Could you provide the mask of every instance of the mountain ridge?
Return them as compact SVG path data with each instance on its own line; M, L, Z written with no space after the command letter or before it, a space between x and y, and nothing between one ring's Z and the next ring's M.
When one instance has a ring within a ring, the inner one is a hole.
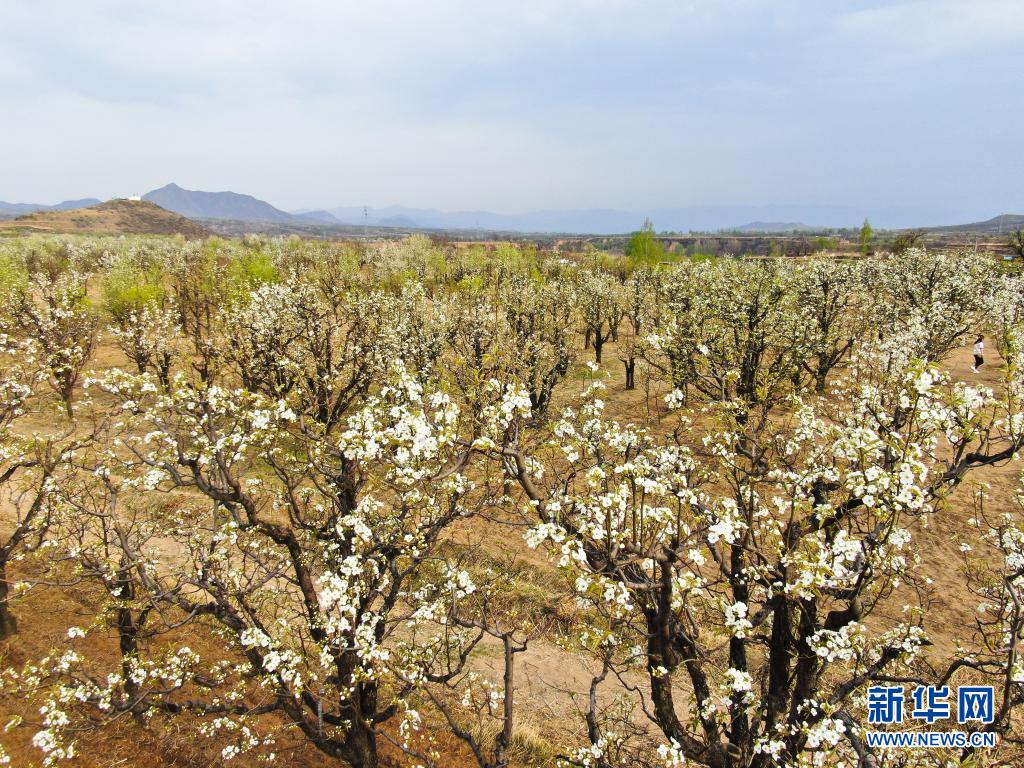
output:
M756 221L741 225L724 229L723 232L751 233L797 233L814 231L814 228L800 222L776 222Z
M145 194L142 198L189 219L283 225L295 229L323 227L362 227L477 232L619 235L639 230L645 219L651 219L659 232L737 232L785 233L859 228L866 215L862 207L827 205L711 205L655 208L642 212L610 208L546 209L516 213L500 213L484 210L445 210L394 205L379 207L350 206L286 211L251 195L229 191L213 192L185 189L173 182ZM1023 216L1004 214L983 222L913 227L927 231L971 231L996 233L1024 225ZM941 216L908 209L867 212L876 229L907 229L909 221L941 220ZM44 210L65 210L100 201L91 198L52 205L0 203L0 218Z
M258 222L268 222L287 223L294 222L297 217L253 196L229 191L211 192L184 189L173 182L143 195L142 199L153 203L167 210L189 218L234 219Z
M1024 228L1024 214L1000 214L989 219L965 224L935 226L924 229L931 232L974 232L988 234L1008 234L1014 230Z
M75 200L66 200L52 205L32 203L11 203L0 200L0 214L18 216L33 213L39 211L66 210L93 206L103 202L96 198L84 198Z
M475 231L510 231L526 233L553 233L622 234L639 230L645 219L652 219L658 232L804 232L837 229L858 229L866 218L864 209L850 206L774 204L761 206L713 205L649 209L645 212L606 208L534 211L516 214L504 214L481 210L450 211L394 205L381 207L343 206L324 209L335 221L319 217L324 212L305 209L295 213L327 223L340 223L352 226L387 226L393 221L397 226ZM882 215L868 211L868 217L877 229L903 229L914 228L907 222L924 221L931 217L923 213L899 212Z

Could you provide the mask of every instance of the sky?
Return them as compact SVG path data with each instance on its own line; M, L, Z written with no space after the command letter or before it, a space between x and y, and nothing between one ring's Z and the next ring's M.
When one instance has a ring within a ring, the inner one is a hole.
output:
M482 209L509 213L545 209L617 208L633 211L679 206L784 204L850 206L870 212L897 211L927 224L1024 211L1024 2L1017 0L862 2L806 0L519 0L343 1L177 0L173 2L102 0L0 0L0 201L49 203L71 198L137 195L172 181L186 188L248 192L285 209L397 204L453 210Z

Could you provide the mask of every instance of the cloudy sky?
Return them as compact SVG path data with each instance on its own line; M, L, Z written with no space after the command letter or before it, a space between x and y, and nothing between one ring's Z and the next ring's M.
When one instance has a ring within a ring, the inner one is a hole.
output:
M246 191L284 208L388 204L511 212L548 208L612 207L635 210L694 205L813 204L913 210L916 217L971 218L1024 210L1024 1L857 2L805 0L523 0L339 1L179 0L172 2L0 0L0 200L49 203L68 198L138 194L173 180L186 188Z

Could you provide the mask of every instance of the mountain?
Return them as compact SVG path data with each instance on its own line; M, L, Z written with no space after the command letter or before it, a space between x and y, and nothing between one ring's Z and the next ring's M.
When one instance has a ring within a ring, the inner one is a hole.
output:
M5 230L21 233L88 234L150 234L159 235L180 234L190 239L198 239L212 234L199 224L147 201L116 199L86 208L41 210L6 221L0 221L0 232Z
M796 222L766 222L758 221L727 229L722 231L741 233L781 233L804 232L814 231L814 228L802 223Z
M410 227L429 229L512 232L562 232L621 233L639 229L645 219L643 214L607 209L596 209L557 211L538 211L519 214L504 214L481 210L450 212L393 205L380 208L342 207L327 210L340 223L351 225Z
M633 211L607 208L564 210L538 210L512 214L481 210L450 211L394 205L377 208L350 206L287 212L248 194L188 190L172 183L143 195L143 199L185 217L209 221L212 228L221 220L234 231L250 231L246 224L274 225L279 230L301 233L310 230L326 231L333 227L343 230L368 227L408 231L417 229L491 233L574 233L602 235L623 234L639 230L648 217L659 232L754 232L768 233L802 232L836 228L859 228L867 215L876 229L898 229L918 225L923 221L956 221L963 213L911 207L870 209L858 206L814 205L715 205L653 208ZM994 234L1024 225L1022 217L1009 214L986 221L954 226L928 227L929 231L974 231ZM31 212L76 208L99 201L91 200L67 201L53 206L0 203L0 219Z
M8 203L0 200L0 215L18 216L38 211L53 210L63 210L87 207L101 203L100 199L90 198L64 201L54 205L37 204L29 203Z
M976 232L980 234L988 234L992 235L1007 234L1014 230L1024 228L1024 215L1018 214L1002 214L987 220L965 224L928 227L927 231L938 232Z
M349 225L384 226L400 226L433 229L490 231L495 232L620 234L639 230L646 218L651 218L658 232L717 232L723 230L745 229L763 231L811 230L844 227L860 227L866 212L861 208L822 205L698 206L649 209L645 211L628 211L617 209L542 210L515 214L504 214L480 210L452 212L392 205L380 208L364 208L360 206L346 206L326 209L338 222ZM867 211L876 227L889 227L920 219L918 211Z
M95 206L100 204L104 201L94 198L84 198L76 200L67 200L50 207L49 210L67 210Z
M295 212L292 216L315 222L329 224L337 224L341 223L338 219L329 212L325 210L305 210Z
M189 218L228 219L255 222L293 223L310 219L288 213L252 196L228 191L220 192L211 192L187 190L172 183L143 195L143 200L151 202L165 209Z

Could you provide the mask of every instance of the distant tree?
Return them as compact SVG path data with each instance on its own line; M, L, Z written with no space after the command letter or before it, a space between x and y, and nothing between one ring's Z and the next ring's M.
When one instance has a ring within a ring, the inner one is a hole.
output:
M15 307L19 331L36 345L42 358L49 383L62 402L69 417L73 417L72 399L79 377L94 352L98 331L98 318L91 308L86 295L86 276L77 272L69 271L53 279L43 272L34 273L28 288L17 296Z
M785 266L776 261L752 262L725 260L691 265L670 272L663 285L667 322L644 351L645 360L668 377L674 388L684 393L694 390L714 402L733 402L748 410L757 406L766 413L790 395L794 378L799 376L800 361L808 352L802 346L795 298Z
M653 224L650 219L646 219L640 231L632 235L626 249L626 256L635 263L651 266L656 265L665 258L664 248L656 236Z
M902 254L911 249L916 247L925 234L924 230L910 230L899 233L896 237L893 243L892 250L894 254Z
M1024 258L1024 229L1018 228L1010 233L1009 238L1009 243L1010 245L1019 257Z
M586 273L581 274L576 295L580 305L586 338L592 343L596 363L600 364L602 360L602 350L605 343L616 336L618 327L623 315L622 296L621 286L615 278L604 273Z
M868 219L866 217L859 232L860 250L863 255L867 255L870 242L874 233Z
M626 380L625 387L629 391L635 388L635 375L637 359L642 355L646 345L645 338L658 328L663 320L663 309L661 305L661 284L658 278L660 273L647 269L637 269L623 285L622 315L625 322L625 335L618 347L619 359L624 363Z
M798 306L804 318L799 330L802 345L807 353L798 358L798 364L813 381L814 391L820 395L825 393L827 378L851 352L867 331L858 295L860 268L846 264L827 261L819 261L795 273L794 287Z
M790 242L787 248L785 246L785 252L789 255L800 257L810 256L815 250L814 244L807 237L801 236Z
M515 365L520 379L525 385L529 395L532 415L541 416L550 404L555 388L567 374L576 356L573 333L577 320L574 287L567 281L553 281L540 285L519 277L508 280L505 287L505 315L511 334L509 342L516 351Z

